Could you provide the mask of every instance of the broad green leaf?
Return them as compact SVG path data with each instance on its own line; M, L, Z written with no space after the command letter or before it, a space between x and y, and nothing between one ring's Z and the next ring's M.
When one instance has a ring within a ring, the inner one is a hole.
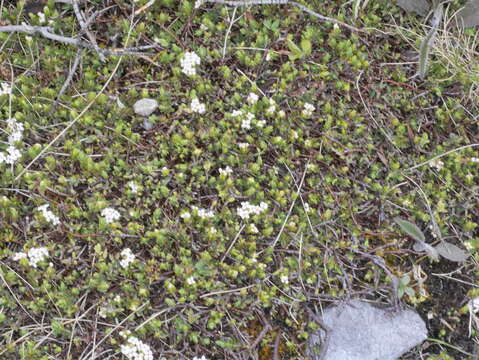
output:
M302 42L300 43L303 54L301 55L305 56L309 56L311 54L312 50L312 45L310 40L304 39L300 41Z
M289 54L289 58L292 60L295 60L302 57L303 55L303 51L290 39L292 38L288 38L287 41L289 50L291 51L291 54Z
M443 241L442 241L435 247L439 254L450 261L459 262L465 261L469 256L468 252L450 243Z
M421 230L414 224L408 221L398 218L394 218L394 220L401 228L406 233L417 241L421 242L425 242L425 237Z

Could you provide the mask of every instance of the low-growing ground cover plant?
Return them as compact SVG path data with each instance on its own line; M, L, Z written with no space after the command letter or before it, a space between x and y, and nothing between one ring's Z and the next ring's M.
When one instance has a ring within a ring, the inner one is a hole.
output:
M309 317L307 312L352 297L389 302L395 297L416 308L427 321L431 339L404 358L471 358L479 343L473 303L478 291L479 136L474 93L469 77L447 78L454 69L431 54L426 81L416 78L417 62L409 57L417 51L393 28L394 23L420 31L414 16L387 2L298 2L318 13L332 15L341 23L321 22L298 7L274 4L235 7L203 1L115 1L83 3L80 12L101 11L88 27L101 49L154 45L147 55L110 57L93 48L77 56L77 48L32 34L0 33L0 131L0 359L303 359L308 334L320 326ZM26 18L31 25L46 23L57 33L75 37L81 30L73 5L49 2L41 13ZM438 245L442 240L470 254L461 262L427 256L393 220L401 219L419 228L426 244ZM1 24L19 24L21 6L8 3L1 10ZM140 99L155 99L159 107L146 118L135 113L134 104ZM385 268L401 281L397 294L391 294L390 275L370 258L383 258ZM68 77L73 78L62 94L61 90ZM361 32L340 25L348 22ZM68 70L80 59L73 74Z

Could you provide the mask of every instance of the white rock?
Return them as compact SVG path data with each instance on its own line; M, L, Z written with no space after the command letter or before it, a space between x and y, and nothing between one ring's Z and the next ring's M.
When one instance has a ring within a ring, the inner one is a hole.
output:
M309 350L312 360L335 360L395 360L412 348L418 345L427 338L427 329L425 323L415 311L408 309L398 311L381 309L366 302L354 300L342 305L329 307L324 312L323 317L319 316L323 322L330 330L327 335L329 339L325 342L325 332L321 329L311 335L308 340Z
M141 99L134 104L134 110L136 114L143 116L148 116L154 112L158 107L158 102L154 99Z

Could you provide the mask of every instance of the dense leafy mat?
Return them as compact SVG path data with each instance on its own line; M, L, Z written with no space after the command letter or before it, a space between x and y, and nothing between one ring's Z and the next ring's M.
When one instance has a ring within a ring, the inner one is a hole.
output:
M359 33L318 21L295 7L268 5L236 8L208 3L195 10L193 1L159 0L153 3L120 1L91 1L82 7L94 10L112 6L91 25L100 48L159 44L152 56L108 57L104 63L94 51L85 51L69 88L53 106L78 50L34 35L1 34L0 77L13 87L0 96L0 151L8 156L9 135L23 125L20 138L13 142L21 157L0 166L0 359L120 359L127 332L149 346L157 358L186 359L203 356L209 359L303 359L307 334L318 327L307 313L350 296L390 302L394 298L387 273L364 254L380 256L390 271L401 280L399 295L404 303L416 308L428 323L431 338L408 358L468 358L478 340L477 330L469 330L468 301L479 295L477 278L479 161L475 88L477 80L433 51L427 80L415 78L417 49L424 32L417 19L387 2L368 2L354 20L351 4L341 1L301 1L316 11L367 30ZM411 249L413 243L392 220L396 217L410 220L424 231L429 244L436 241L429 228L435 220L444 238L472 254L466 262L435 261ZM80 31L71 6L49 3L43 12L55 31L72 37ZM143 118L134 113L133 104L144 97L159 101L159 109L147 119L154 127L145 131ZM20 4L3 3L1 24L21 23ZM189 51L201 58L194 74L184 74L181 61ZM30 15L29 23L39 25L39 15ZM16 118L17 125L8 126L9 118Z

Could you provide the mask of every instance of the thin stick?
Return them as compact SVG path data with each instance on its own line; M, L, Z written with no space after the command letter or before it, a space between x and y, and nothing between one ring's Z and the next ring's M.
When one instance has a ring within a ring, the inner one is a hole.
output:
M66 37L52 33L52 28L47 26L16 25L8 25L6 26L0 26L0 32L12 33L17 32L32 34L39 34L48 39L67 44L85 48L97 51L104 55L112 55L116 56L127 55L147 55L146 53L138 51L148 49L155 48L159 45L150 45L121 49L112 49L114 50L98 48L82 40L69 37Z
M223 262L228 254L229 253L236 242L244 228L245 228L246 224L243 224L240 229L235 236L235 237L232 241L228 248L222 257L220 261L221 262Z
M365 30L360 29L340 21L333 18L327 17L320 14L297 2L288 0L262 0L240 1L218 0L203 0L204 3L217 3L236 7L240 6L259 5L292 5L299 8L305 12L317 18L322 21L332 23L346 28L352 31L361 32L365 32Z
M271 247L274 248L279 239L283 232L287 222L291 214L293 208L295 204L297 198L298 198L302 188L306 174L308 167L309 162L308 162L305 167L299 186L297 190L297 196L293 200L289 209L288 213L276 238Z
M76 54L74 62L69 72L68 76L57 95L56 99L52 106L52 110L51 112L52 114L54 110L58 104L61 97L69 86L78 67L82 58L83 53L83 49L77 49L77 54Z
M227 42L228 40L229 34L234 23L236 22L234 18L237 10L237 7L234 7L233 13L231 18L230 23L225 36L223 49L222 56L223 60L225 58Z
M450 150L442 154L436 156L422 163L416 165L407 169L404 170L406 171L410 171L423 166L435 160L454 152L462 150L467 148L479 146L478 142L474 144L471 144L462 146L458 148Z
M77 1L73 1L73 6L74 12L78 22L79 22L82 32L87 34L87 35L95 49L99 57L102 62L106 61L106 59L104 55L99 51L99 48L96 39L93 35L89 30L83 15L81 12ZM78 36L79 39L81 35L81 32Z

